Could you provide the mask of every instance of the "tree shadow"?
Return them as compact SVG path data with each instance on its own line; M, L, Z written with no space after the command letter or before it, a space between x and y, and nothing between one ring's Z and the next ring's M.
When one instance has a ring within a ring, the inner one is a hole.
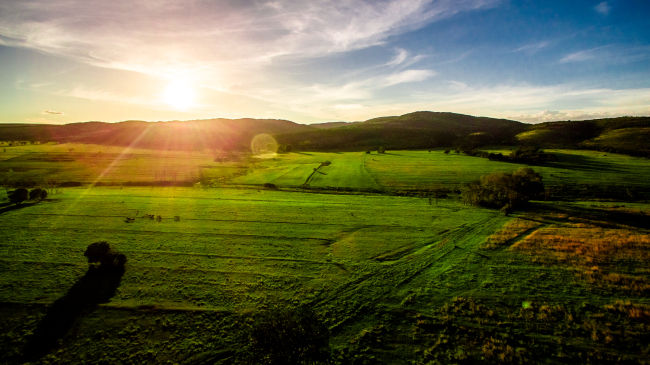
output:
M37 327L33 335L23 350L23 360L29 362L36 361L46 355L53 349L57 347L59 342L67 333L79 317L91 313L99 304L108 302L115 294L124 273L124 267L108 270L91 267L82 278L75 283L64 296L55 301Z
M38 204L36 203L22 203L18 205L14 203L3 203L5 204L0 204L0 214L6 213L7 212L24 208L32 206Z
M304 155L312 156L313 154L302 152L295 152L293 153Z
M583 171L606 172L622 172L622 170L617 168L610 163L602 162L594 158L582 155L568 154L553 152L555 153L551 153L557 157L557 161L541 162L537 164L539 166L563 169Z

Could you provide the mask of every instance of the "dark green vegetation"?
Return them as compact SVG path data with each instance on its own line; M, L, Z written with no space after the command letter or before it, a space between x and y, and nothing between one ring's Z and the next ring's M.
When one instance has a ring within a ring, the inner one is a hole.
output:
M224 151L233 150L250 150L250 142L253 136L264 133L273 135L282 146L281 152L285 152L287 146L296 151L360 151L375 150L382 145L386 150L406 149L425 149L443 147L467 147L471 149L488 145L530 145L545 148L588 149L648 157L650 152L647 142L650 138L650 117L627 117L581 121L552 122L530 125L508 120L449 113L427 112L415 112L400 116L382 117L354 123L323 123L310 126L298 124L285 120L257 119L219 119L149 123L141 121L129 121L118 123L87 122L62 125L8 124L0 125L0 141L5 141L5 145L18 146L30 143L46 142L98 144L113 146L167 150L201 151L207 149Z

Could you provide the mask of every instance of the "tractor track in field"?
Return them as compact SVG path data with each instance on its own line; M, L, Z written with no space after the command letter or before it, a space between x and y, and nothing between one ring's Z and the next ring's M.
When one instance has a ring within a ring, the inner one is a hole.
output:
M326 310L331 330L335 330L344 324L353 320L376 304L384 297L394 294L395 290L405 286L416 277L439 264L432 274L431 279L444 274L448 272L475 251L477 247L464 247L458 246L478 235L487 235L495 229L489 225L490 217L456 230L434 243L428 245L413 253L393 262L384 264L377 264L369 270L329 291L326 295L315 299L311 304L318 310Z
M270 239L289 240L309 240L324 241L331 244L335 239L324 238L308 237L275 236L264 235L246 234L223 233L201 232L164 231L142 230L127 230L107 229L85 228L62 227L58 227L53 230L83 231L100 232L105 232L112 233L116 232L123 233L131 233L136 234L145 233L165 235L205 236L220 237L226 236L231 237L238 237ZM14 226L10 227L4 226L0 226L0 228L10 228L14 229L18 228L25 229L32 229L35 227L24 226L20 227ZM0 242L0 246L6 245L1 243Z
M425 226L415 226L380 224L370 224L356 225L336 223L318 222L319 223L309 222L281 221L253 220L223 219L199 218L183 218L182 221L200 221L219 222L252 223L277 224L313 225L316 226L330 226L356 228L383 227L418 229L428 228ZM78 217L97 218L114 218L125 219L128 215L83 215L65 214L43 213L25 213L25 215L40 216ZM134 218L147 222L152 220L148 218L136 217ZM162 218L162 220L173 220L172 216L166 218ZM9 228L9 226L0 226L1 227Z

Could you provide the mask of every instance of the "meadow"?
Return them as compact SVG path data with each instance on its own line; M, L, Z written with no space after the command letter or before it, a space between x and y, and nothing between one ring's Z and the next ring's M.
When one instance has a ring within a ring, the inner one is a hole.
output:
M53 189L46 201L0 206L0 311L0 362L23 363L25 350L43 351L34 363L172 363L195 364L234 363L248 325L261 309L311 307L329 330L334 364L552 363L645 363L649 351L650 289L648 206L647 201L536 201L527 209L506 217L498 211L465 206L455 193L444 199L383 194L392 190L452 188L494 171L511 171L521 165L434 151L389 151L385 154L311 152L283 154L264 159L240 155L231 161L215 162L213 152L159 152L133 149L131 161L115 157L127 154L104 146L59 145L12 146L0 162L0 172L35 177L58 173L58 181L84 181L83 187ZM543 174L545 184L622 184L647 190L646 173L650 166L646 159L587 151L557 150L558 162L532 167ZM125 272L110 282L92 282L83 252L90 243L104 240L128 257ZM91 186L93 182L155 181L160 171L194 174L202 182L192 187ZM33 346L33 336L46 330L58 333L56 350L48 351ZM94 293L104 299L73 313L61 311L61 303L72 303ZM75 155L72 162L56 162L31 159L43 155ZM200 171L220 169L225 172L209 176ZM58 315L66 321L51 320Z

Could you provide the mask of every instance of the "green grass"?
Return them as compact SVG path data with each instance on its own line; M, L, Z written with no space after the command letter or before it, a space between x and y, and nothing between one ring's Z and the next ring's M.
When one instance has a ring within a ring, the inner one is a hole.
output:
M6 152L0 152L0 179L44 181L42 180L67 181L78 181L84 183L116 183L128 181L141 182L198 180L199 178L214 179L231 176L240 170L240 164L235 162L215 163L212 151L195 152L175 151L161 151L78 144L44 144L42 145L30 145L6 148Z
M647 203L537 202L530 211L506 217L495 211L466 207L454 196L430 204L429 199L373 194L362 195L320 194L291 188L302 185L323 160L332 162L316 171L308 183L313 187L416 189L456 186L495 171L512 171L521 165L434 151L389 151L385 155L358 153L292 153L222 164L236 170L210 178L233 185L220 188L149 188L119 187L64 188L41 203L29 202L20 207L0 205L0 363L20 363L20 352L57 302L67 297L89 268L82 253L90 243L105 240L128 257L127 267L111 300L78 315L61 340L61 348L40 361L44 363L80 363L91 360L112 363L227 363L241 345L241 335L251 316L263 308L311 306L331 331L331 343L338 363L504 363L506 358L529 362L610 363L617 358L636 364L647 357L649 336L643 306L650 304L644 291L626 289L611 279L621 277L648 282L647 247L638 244L617 253L616 259L596 270L581 261L571 237L582 237L582 242L598 242L600 229L611 237L647 237ZM533 168L542 173L546 184L623 184L645 188L649 168L648 160L601 152L553 150L560 160ZM136 151L132 162L107 158L102 164L121 166L123 175L149 179L159 166L203 172L222 169L208 153L167 153L146 157L151 151ZM26 166L27 174L36 163L65 164L28 159L62 145L16 147L0 164L0 168ZM88 163L100 152L80 146L79 157L72 164ZM563 244L545 245L527 240L542 236ZM72 180L76 169L60 169L61 181ZM263 189L260 184L275 183L281 189ZM162 221L143 218L145 214L161 215ZM632 301L631 305L614 304L616 300ZM106 148L101 154L120 153Z

